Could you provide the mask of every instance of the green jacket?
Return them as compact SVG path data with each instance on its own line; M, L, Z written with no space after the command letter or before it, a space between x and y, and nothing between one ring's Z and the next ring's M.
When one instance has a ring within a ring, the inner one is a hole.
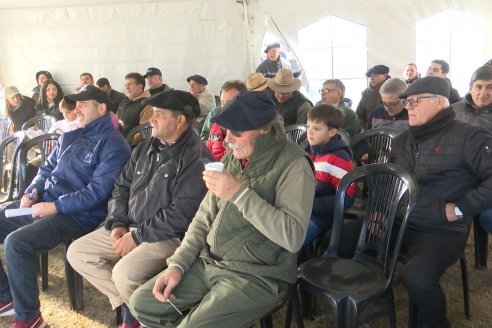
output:
M233 153L229 152L223 159L226 170L245 184L230 202L221 199L209 192L205 197L186 234L182 244L167 261L169 266L177 266L185 273L199 256L216 265L234 271L269 277L292 283L296 280L297 257L296 253L301 247L305 237L313 203L315 182L311 163L299 147L285 139L277 140L270 133L256 137L254 144L254 151L246 167L242 169L241 162L233 157Z

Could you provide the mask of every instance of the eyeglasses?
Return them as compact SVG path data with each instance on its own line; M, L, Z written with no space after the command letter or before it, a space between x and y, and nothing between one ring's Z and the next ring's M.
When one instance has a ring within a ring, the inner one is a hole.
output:
M333 91L339 91L335 89L331 89L323 88L325 89L320 89L319 91L320 95L324 95L329 93Z
M399 101L392 102L386 103L388 102L382 102L383 106L391 108L395 108L397 105L401 103L401 100L397 100Z
M433 96L422 96L414 98L408 98L403 100L402 102L405 108L408 104L411 107L417 107L421 99L435 98L439 96L435 95L431 95Z

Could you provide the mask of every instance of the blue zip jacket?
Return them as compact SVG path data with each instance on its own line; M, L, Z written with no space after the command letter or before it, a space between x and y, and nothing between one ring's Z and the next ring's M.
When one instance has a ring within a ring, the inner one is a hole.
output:
M130 147L119 131L114 128L109 115L105 115L82 128L65 133L61 136L56 147L39 170L31 185L26 189L25 193L31 193L33 189L37 187L40 202L54 202L58 213L68 215L74 219L89 230L94 230L107 216L107 205L115 179L131 155Z

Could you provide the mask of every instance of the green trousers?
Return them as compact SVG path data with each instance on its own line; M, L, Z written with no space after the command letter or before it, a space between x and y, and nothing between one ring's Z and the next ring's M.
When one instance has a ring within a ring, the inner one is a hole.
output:
M152 290L158 275L137 289L132 295L129 306L132 313L145 327L177 327L184 328L250 327L257 320L261 318L283 300L286 295L288 287L287 283L273 279L243 274L220 268L199 258L184 275L180 283L172 292L177 297L172 301L181 312L191 308L193 309L183 318L168 302L162 303L153 297Z

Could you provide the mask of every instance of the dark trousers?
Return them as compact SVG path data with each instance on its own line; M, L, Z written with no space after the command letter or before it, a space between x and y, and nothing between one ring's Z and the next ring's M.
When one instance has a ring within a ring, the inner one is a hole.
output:
M403 271L403 280L409 296L409 301L417 308L417 318L413 321L414 327L450 327L449 322L446 317L446 298L439 284L440 277L445 273L446 269L458 261L463 253L466 246L467 234L455 232L446 232L436 233L407 228L402 248L408 258ZM355 250L362 225L362 220L355 220L344 224L339 251L340 256L351 258Z
M5 218L5 209L12 208L18 208L20 202L15 202L0 210L0 242L4 242L4 253L8 276L6 275L2 265L0 265L0 301L5 302L13 301L16 319L25 320L37 317L39 313L39 293L37 283L37 275L36 266L37 256L51 250L59 244L70 239L79 237L89 231L69 216L58 214L37 219L33 219L30 215L9 218Z

